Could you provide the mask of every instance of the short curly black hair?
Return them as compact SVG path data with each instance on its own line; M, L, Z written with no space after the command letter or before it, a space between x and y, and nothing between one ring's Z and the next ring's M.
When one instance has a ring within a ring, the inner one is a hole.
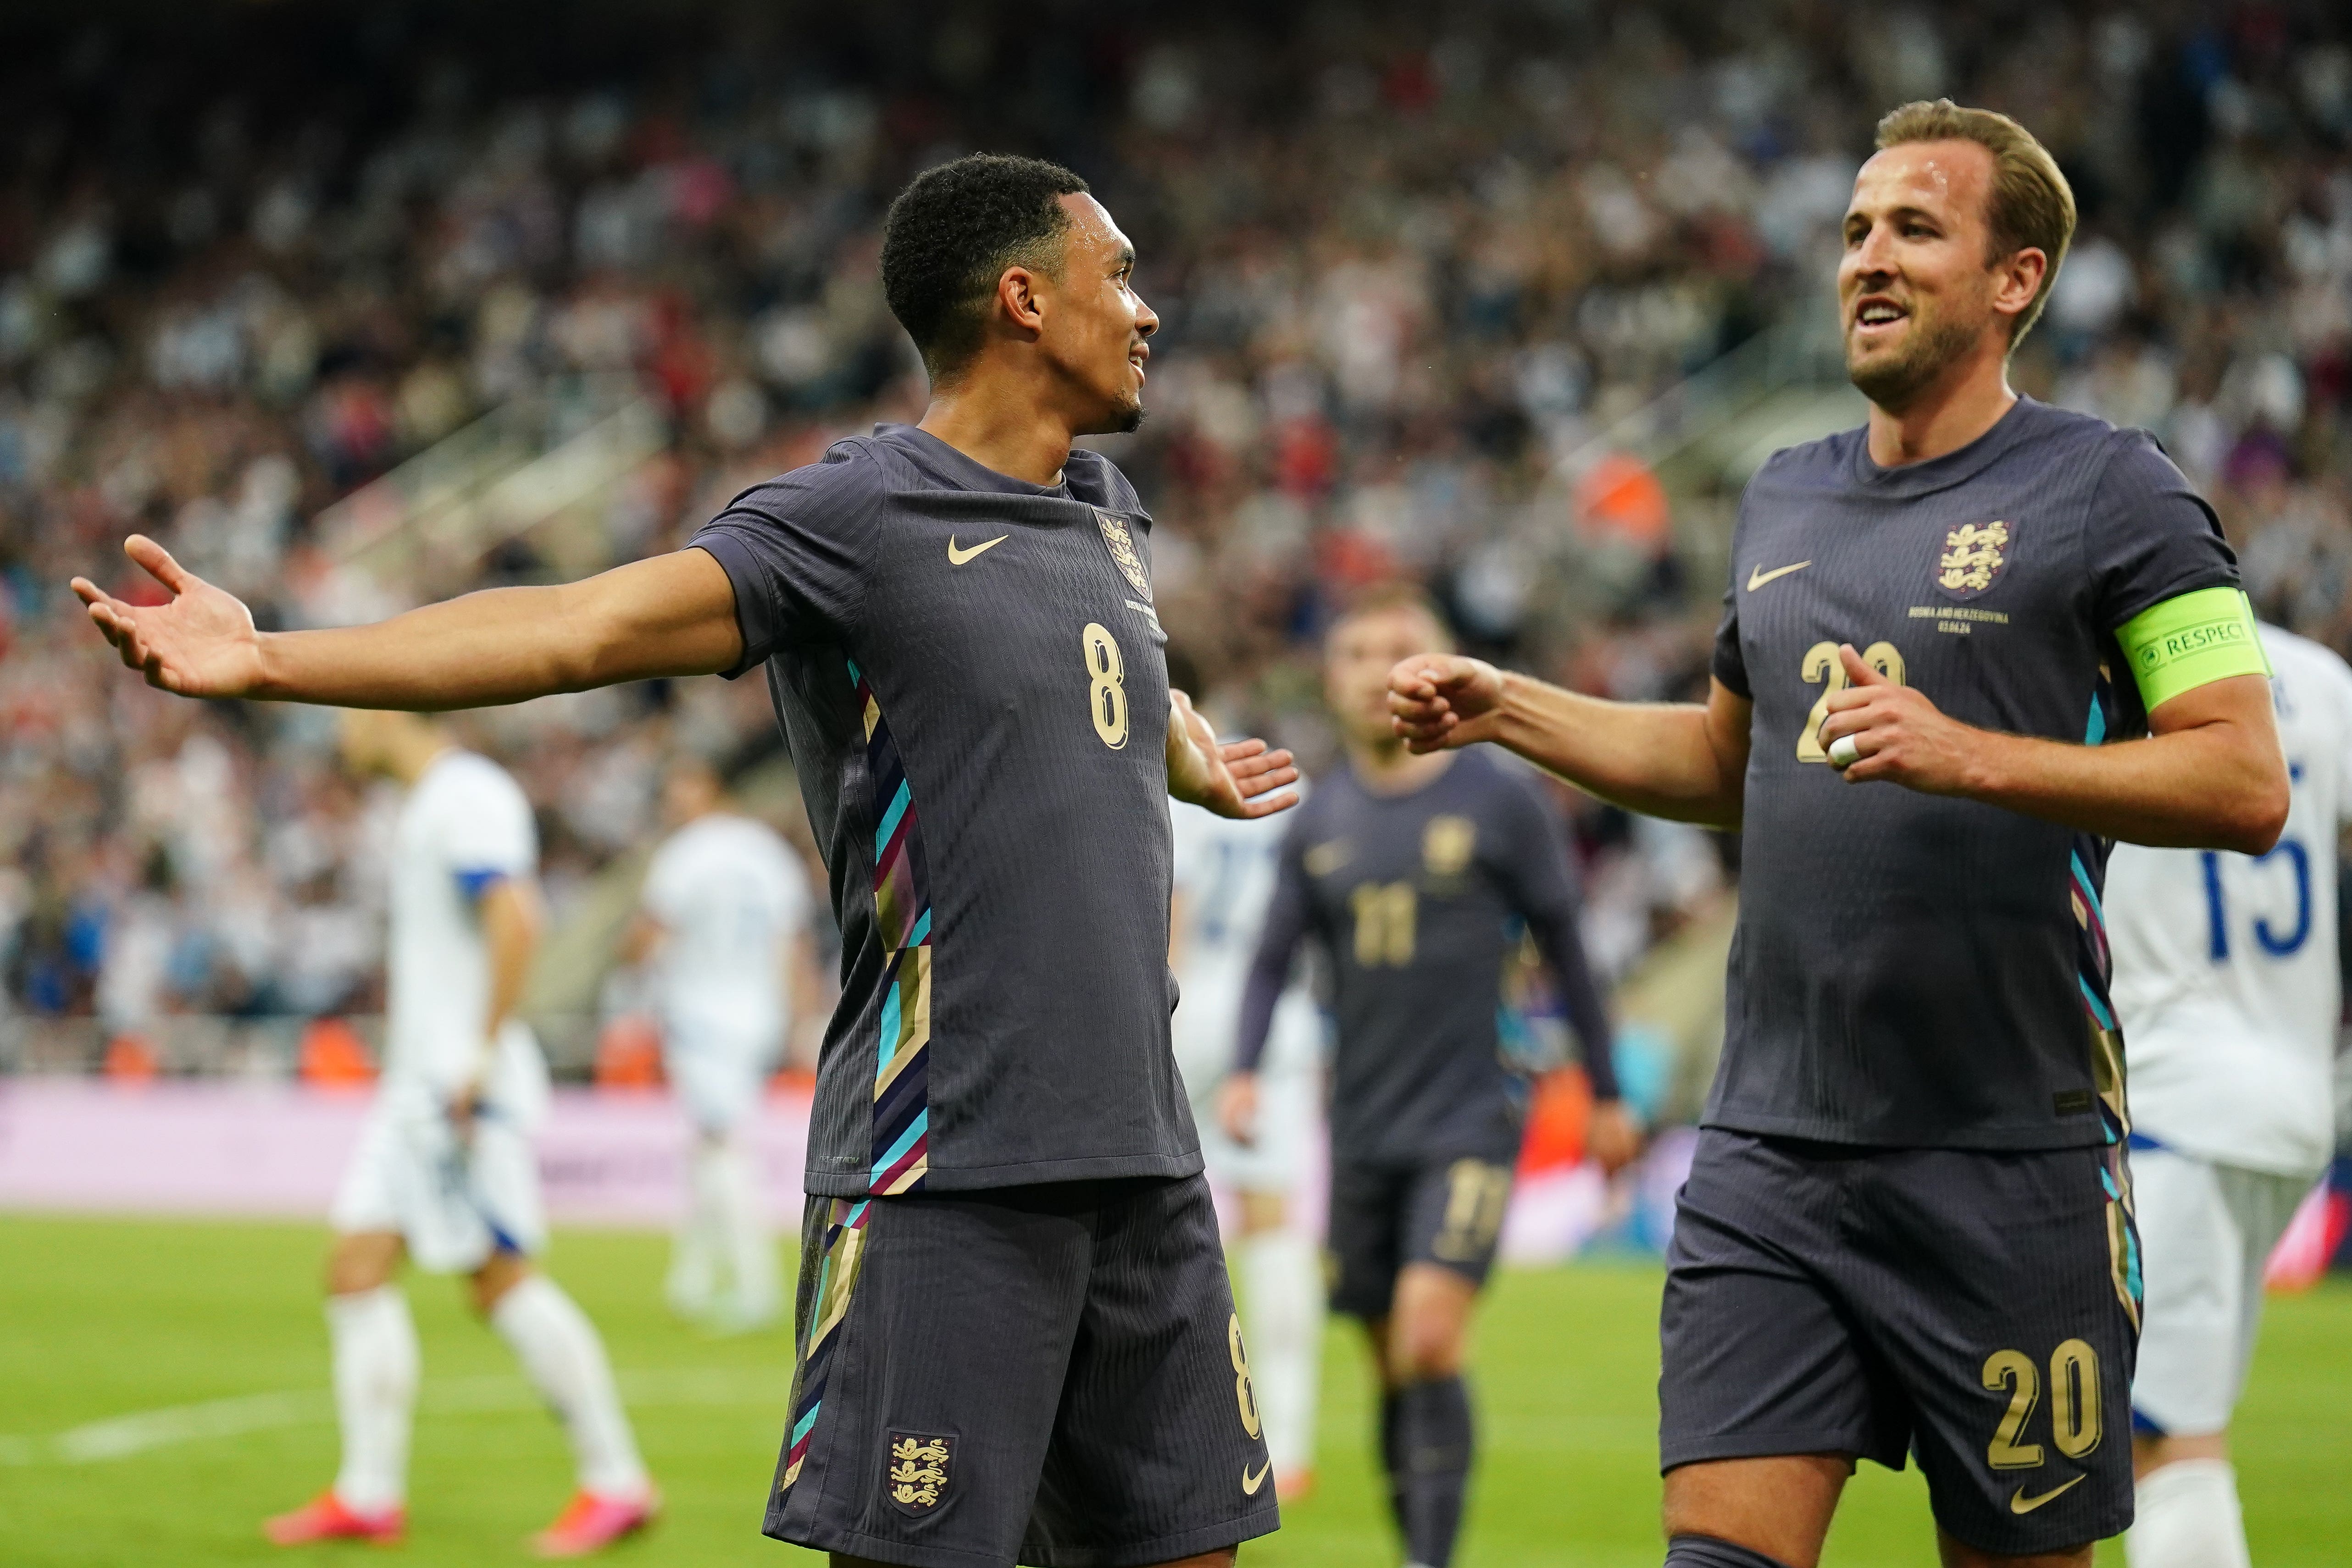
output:
M1059 196L1090 192L1086 180L1058 164L1019 156L976 153L929 169L915 178L893 202L886 217L880 267L887 304L912 339L934 382L952 376L979 347L987 303L1005 268L1017 264L1046 268L1059 266L1059 241L1070 225Z

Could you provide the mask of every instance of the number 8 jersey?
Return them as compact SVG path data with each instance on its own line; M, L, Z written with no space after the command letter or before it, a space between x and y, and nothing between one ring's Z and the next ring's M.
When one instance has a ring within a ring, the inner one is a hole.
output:
M1164 736L1170 693L1148 572L1149 523L1129 482L1099 454L1073 450L1059 485L1039 487L992 471L918 428L889 424L834 445L821 461L747 490L693 539L729 572L745 650L736 675L762 664L824 861L844 942L843 992L820 1061L807 1176L809 1193L842 1197L1200 1171L1202 1159L1169 1044L1173 987L1167 967L1171 871Z
M2135 1126L2165 1145L2204 1159L2283 1176L2311 1177L2326 1166L2335 1146L2333 1068L2341 1004L2337 919L2338 834L2352 812L2352 669L2324 646L2265 624L2260 632L2273 665L2273 706L2293 785L2290 815L2279 842L2263 856L2118 845L2108 868L2108 909L2115 955L2114 998L2129 1045Z
M2024 1149L2099 1145L2123 1135L2122 1042L2106 998L2107 941L2100 899L2105 841L1977 800L1930 796L1888 782L1849 784L1827 761L1813 732L1845 674L1835 652L1843 643L1962 723L1996 731L2093 745L2143 732L2146 710L2117 634L2146 611L2220 588L2242 622L2235 564L2210 509L2148 436L2021 398L1987 434L1957 452L1898 468L1877 466L1859 428L1775 454L1748 485L1735 529L1731 582L1712 664L1717 680L1754 705L1744 796L1741 906L1728 974L1726 1045L1706 1122L1729 1130L1885 1146Z

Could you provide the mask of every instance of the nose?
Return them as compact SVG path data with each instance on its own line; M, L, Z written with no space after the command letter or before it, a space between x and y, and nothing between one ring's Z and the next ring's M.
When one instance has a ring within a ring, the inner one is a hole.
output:
M1156 312L1138 295L1135 329L1139 335L1148 338L1155 333L1160 328L1160 320Z
M1885 225L1873 223L1862 241L1848 256L1848 265L1853 274L1864 280L1888 277L1895 270L1892 258L1892 241Z

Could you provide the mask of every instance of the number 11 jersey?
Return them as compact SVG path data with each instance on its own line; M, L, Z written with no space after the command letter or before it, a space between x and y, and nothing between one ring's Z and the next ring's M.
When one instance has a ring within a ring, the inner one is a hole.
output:
M915 427L887 425L835 444L821 461L747 490L693 539L729 572L745 648L736 675L762 664L825 863L844 943L843 991L820 1061L806 1180L810 1193L842 1197L1199 1172L1202 1159L1169 1043L1174 988L1166 965L1171 870L1164 736L1169 700L1164 646L1149 585L1149 519L1127 479L1099 454L1073 450L1059 485L1041 487L996 473Z
M1748 485L1735 529L1731 581L1712 664L1716 679L1755 705L1744 796L1741 908L1729 967L1725 1050L1706 1121L1734 1131L1881 1146L2032 1150L2111 1143L2126 1131L2122 1048L2106 988L2109 954L2100 893L2106 841L1974 800L1929 796L1893 783L1847 784L1823 756L1815 734L1830 694L1846 683L1836 652L1843 643L1962 723L1994 731L2093 745L2145 732L2146 713L2115 633L2139 612L2193 591L2237 585L2235 563L2210 510L2148 435L2021 398L1990 431L1958 452L1905 466L1880 468L1859 428L1776 454Z

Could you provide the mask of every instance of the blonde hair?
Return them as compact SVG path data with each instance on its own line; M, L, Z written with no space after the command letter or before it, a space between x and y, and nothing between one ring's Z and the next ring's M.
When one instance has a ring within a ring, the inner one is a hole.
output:
M2029 247L2042 249L2049 262L2034 298L2011 325L2011 343L2014 347L2035 324L2050 294L2075 228L2077 213L2070 184L2047 149L2016 120L1995 111L1959 106L1948 99L1907 102L1885 115L1877 124L1875 144L1880 150L1910 143L1955 140L1973 141L1989 151L1996 167L1987 211L1991 245L1989 264Z

